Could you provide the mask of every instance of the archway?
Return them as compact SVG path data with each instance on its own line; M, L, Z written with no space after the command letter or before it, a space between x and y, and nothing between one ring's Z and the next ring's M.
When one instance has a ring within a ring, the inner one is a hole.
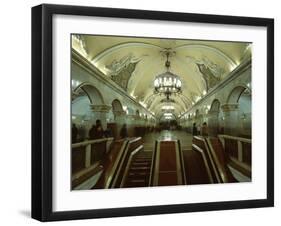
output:
M122 112L123 110L122 104L121 103L118 99L114 99L112 102L112 108L113 112Z
M76 87L73 91L72 96L72 103L71 107L72 111L72 123L75 123L77 126L79 131L78 134L78 138L80 141L86 139L88 136L88 132L91 126L95 124L97 119L100 119L104 128L106 117L99 112L95 110L94 106L100 106L104 104L104 101L101 93L96 87L89 83L82 83Z
M96 87L89 83L82 83L73 91L77 91L75 90L80 89L84 91L88 96L88 99L89 97L91 103L95 105L99 105L104 104L104 100L102 95L98 89Z
M248 90L248 92L250 92L249 88L246 87L241 85L242 86L238 86L233 89L228 96L227 101L227 103L233 104L234 103L238 103L238 101L242 93L246 90Z
M230 135L238 136L251 137L251 90L246 86L241 85L234 88L230 93L227 99L227 103L225 109L224 108L225 125L226 133Z
M77 135L72 136L72 142L82 141L86 139L87 137L87 132L90 126L89 125L89 121L91 120L92 114L90 106L91 105L91 101L86 93L82 89L76 90L71 103L71 110L72 126L74 129L74 125L78 130Z
M77 86L73 91L75 93L83 93L85 97L86 95L88 100L87 103L84 101L85 104L81 107L82 101L77 98L72 101L72 107L75 108L74 104L79 105L80 110L85 109L87 109L87 113L84 117L83 125L81 126L84 126L86 131L88 131L92 126L96 124L96 120L101 120L101 123L104 130L106 127L106 117L107 111L104 111L105 104L104 103L104 99L101 93L97 87L88 82L84 82Z
M174 113L163 113L159 118L159 125L161 129L168 130L172 130L176 128L178 124L177 118Z

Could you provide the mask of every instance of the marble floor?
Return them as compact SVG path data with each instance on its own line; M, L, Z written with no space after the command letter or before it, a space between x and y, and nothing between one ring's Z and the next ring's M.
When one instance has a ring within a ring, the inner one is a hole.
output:
M180 140L182 150L191 150L192 144L192 134L190 134L184 131L170 130L163 130L160 132L155 132L146 134L143 139L144 139L144 150L147 151L152 151L156 140L160 141L161 140L165 141L172 140Z

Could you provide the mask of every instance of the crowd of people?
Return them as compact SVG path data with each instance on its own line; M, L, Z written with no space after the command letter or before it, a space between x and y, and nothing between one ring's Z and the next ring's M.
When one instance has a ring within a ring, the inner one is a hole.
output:
M86 129L86 128L82 126L77 127L75 123L72 124L72 143L82 142L83 141L88 139L89 140L100 139L109 137L113 137L113 133L109 127L108 128L104 130L101 123L101 120L96 120L96 123L92 125L92 126L88 132L88 135ZM197 125L194 121L192 129L192 135L196 136L197 135L208 136L208 127L206 122L203 122L201 126L197 126ZM123 139L128 137L128 132L127 125L124 123L121 128L119 134L119 138ZM157 132L161 131L160 127L156 127L148 131L153 132L153 131Z
M100 139L104 138L111 137L113 136L112 131L108 128L104 130L101 123L101 120L96 120L96 123L92 125L87 135L87 133L85 127L81 126L78 128L74 122L72 125L72 143L82 142L83 141L87 139L89 140ZM125 124L124 123L120 131L120 137L123 139L127 137L128 137L127 125Z
M196 123L193 123L193 125L192 132L193 136L200 135L204 136L208 136L208 127L206 122L203 122L202 126L201 127L199 126L197 127Z

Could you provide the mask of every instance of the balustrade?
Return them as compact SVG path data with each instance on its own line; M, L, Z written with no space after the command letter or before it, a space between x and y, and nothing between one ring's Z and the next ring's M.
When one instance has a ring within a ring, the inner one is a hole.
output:
M89 140L72 144L72 174L76 173L84 169L85 169L89 168L102 159L105 154L109 151L111 143L113 142L113 138L101 138L103 139Z

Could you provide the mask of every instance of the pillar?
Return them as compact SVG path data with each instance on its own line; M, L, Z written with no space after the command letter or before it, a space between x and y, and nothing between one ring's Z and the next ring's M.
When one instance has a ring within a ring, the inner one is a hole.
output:
M125 120L127 125L128 135L130 137L134 137L135 131L135 119L134 115L130 114L125 116Z
M126 123L127 125L126 116L126 112L122 110L118 110L120 111L113 111L114 116L116 125L116 130L117 130L116 132L117 138L120 138L120 132L123 124Z
M90 106L91 110L94 114L94 117L93 117L95 121L99 119L100 121L101 119L101 123L104 130L105 129L107 128L107 120L106 122L107 117L107 113L110 111L111 107L112 106L106 105L95 105L91 104Z
M240 128L239 115L239 105L236 103L229 103L221 106L222 112L223 110L224 122L224 133L228 135L236 136L239 135Z
M218 132L219 125L219 121L218 118L219 112L215 111L209 111L207 116L208 120L208 135L211 136L217 136Z

